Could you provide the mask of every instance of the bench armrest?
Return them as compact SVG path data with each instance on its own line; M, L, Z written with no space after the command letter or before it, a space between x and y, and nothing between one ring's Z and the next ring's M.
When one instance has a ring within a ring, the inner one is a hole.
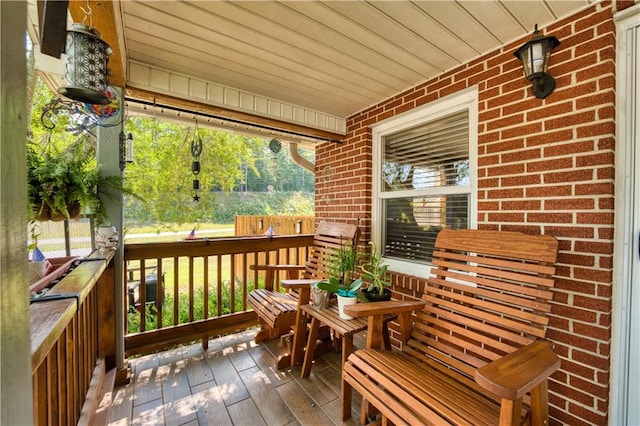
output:
M275 265L250 265L249 268L250 270L259 271L265 271L265 278L264 285L266 290L273 291L274 287L276 274L280 271L287 271L287 279L294 279L299 277L299 271L304 271L306 266L300 265L277 264Z
M560 359L553 351L551 342L540 340L523 347L476 370L475 375L475 380L480 386L498 396L511 400L517 400L545 380L560 367Z
M250 265L249 268L250 270L254 270L261 271L259 270L268 271L301 271L305 270L305 265L277 264L273 265Z
M316 283L320 281L320 279L286 279L281 281L281 286L288 289L299 289L310 288L311 284Z

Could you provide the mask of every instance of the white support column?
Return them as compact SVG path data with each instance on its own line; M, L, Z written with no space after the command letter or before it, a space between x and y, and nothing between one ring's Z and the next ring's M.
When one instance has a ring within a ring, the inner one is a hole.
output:
M0 1L0 237L0 360L0 424L33 424L33 404L31 370L28 278L26 237L27 233L26 136L27 123L25 98L26 92L26 62L25 49L26 19L26 2Z
M115 299L116 307L115 311L116 319L116 366L117 370L125 369L124 350L124 334L125 326L124 322L125 310L124 303L125 297L124 293L123 272L124 253L123 216L122 195L119 204L110 199L102 197L110 224L118 230L120 240L113 260L115 268ZM119 166L119 134L124 131L124 105L121 88L112 88L120 101L121 109L117 115L107 120L107 124L118 124L111 127L97 126L97 159L100 176L124 175Z

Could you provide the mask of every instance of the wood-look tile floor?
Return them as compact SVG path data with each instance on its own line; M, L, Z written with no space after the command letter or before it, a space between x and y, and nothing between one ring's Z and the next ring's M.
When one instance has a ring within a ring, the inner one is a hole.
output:
M210 340L208 351L204 351L199 343L131 360L132 378L130 384L115 389L109 416L110 425L241 425L354 425L360 408L360 398L356 392L353 396L352 419L343 423L340 418L341 353L332 351L317 357L308 378L300 379L300 368L275 370L276 354L282 350L277 339L263 344L256 344L252 341L257 329L252 329L244 332ZM363 337L356 334L355 345L361 347Z

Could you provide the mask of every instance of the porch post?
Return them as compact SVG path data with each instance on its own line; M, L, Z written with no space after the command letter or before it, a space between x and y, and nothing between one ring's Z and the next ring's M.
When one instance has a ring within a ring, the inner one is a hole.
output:
M26 235L27 231L26 134L28 119L26 112L26 57L25 53L26 15L26 1L0 1L0 230L0 357L2 361L0 368L0 424L33 424L33 406L31 366L29 308Z
M101 197L105 206L110 225L115 226L119 233L119 243L113 259L115 274L115 320L116 326L115 335L116 343L115 347L116 351L115 362L118 373L126 369L124 357L124 308L123 273L124 251L123 216L122 195L119 194L119 203L105 197ZM119 136L124 128L124 105L121 88L111 87L119 100L121 108L118 114L108 119L105 123L116 124L111 127L97 126L97 161L99 165L99 175L104 176L123 176L119 166Z

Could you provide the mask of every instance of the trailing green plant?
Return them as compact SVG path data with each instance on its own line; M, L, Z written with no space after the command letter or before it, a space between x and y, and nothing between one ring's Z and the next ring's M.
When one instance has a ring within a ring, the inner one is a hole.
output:
M103 176L99 174L95 158L95 149L86 137L81 137L64 148L50 144L41 145L30 141L27 145L29 220L59 220L77 217L81 214L94 214L97 225L109 221L101 196L118 202L116 195L120 193L140 199L127 188L121 176Z
M370 240L370 253L365 257L363 262L360 266L362 278L368 283L367 289L368 291L382 295L385 287L390 287L392 283L388 280L387 271L388 266L383 263L381 253L379 253L374 242Z

